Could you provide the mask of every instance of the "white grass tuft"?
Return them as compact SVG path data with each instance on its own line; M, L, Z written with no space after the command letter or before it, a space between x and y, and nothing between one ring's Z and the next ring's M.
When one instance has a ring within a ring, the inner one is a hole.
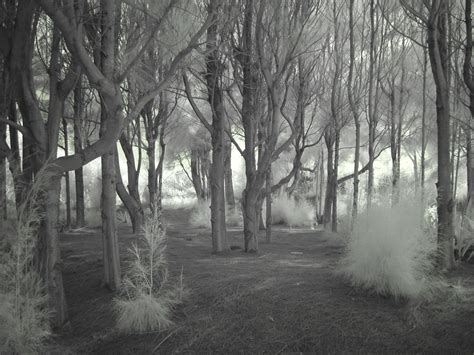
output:
M283 224L291 227L304 226L313 226L314 210L313 206L305 200L296 201L292 198L287 196L285 193L281 195L273 198L272 209L272 219L274 224Z
M41 219L41 212L40 205L46 184L50 177L44 168L35 177L34 183L27 190L24 201L18 209L16 222L13 229L14 238L10 238L9 245L4 245L0 253L0 353L32 353L41 352L44 341L50 336L49 318L46 294L41 279L34 266L33 259L35 252L37 237L37 232Z
M400 298L416 298L423 295L428 295L433 282L431 275L433 268L433 258L436 248L436 238L423 232L423 220L420 207L407 203L401 203L392 208L384 206L374 206L367 212L362 214L357 221L348 243L345 257L342 261L340 270L344 276L348 278L354 286L362 287L374 291L378 294Z
M144 231L140 246L135 243L130 250L132 258L123 281L122 295L114 300L114 308L117 315L117 328L121 331L127 333L139 333L162 330L173 324L172 317L174 307L182 301L183 293L182 274L179 285L172 285L168 278L168 271L165 253L166 247L166 236L161 224L161 217L158 212L156 217L152 215L145 220Z

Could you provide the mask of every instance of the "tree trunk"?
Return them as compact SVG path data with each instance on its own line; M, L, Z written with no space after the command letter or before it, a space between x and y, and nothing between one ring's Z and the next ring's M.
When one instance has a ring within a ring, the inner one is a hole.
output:
M127 167L128 184L126 190L123 183L120 171L118 152L116 148L115 153L116 158L115 165L117 179L117 192L125 206L130 217L134 234L140 233L142 229L144 218L144 213L139 192L139 177L140 169L139 171L140 164L137 169L135 162L135 158L132 144L126 136L125 133L122 133L119 140L126 159Z
M235 209L235 200L233 184L232 170L231 161L232 144L229 138L227 136L225 140L226 145L225 148L226 152L225 163L225 188L226 200L227 204L231 209Z
M207 84L208 100L212 110L212 128L211 132L212 150L212 161L210 177L211 191L211 214L212 242L213 252L220 252L228 249L228 245L226 233L225 204L225 189L224 185L225 177L225 160L226 152L224 140L225 138L225 120L223 102L223 94L221 86L222 74L223 69L219 57L219 52L217 39L218 35L218 26L215 22L209 26L207 33L207 42L206 46L208 51L206 58L206 65L207 71L206 80ZM219 3L217 0L211 0L209 6L209 11L212 15L217 20Z
M270 167L267 174L266 181L266 236L266 242L271 244L272 240L272 197L271 188L273 184L273 176L271 166Z
M101 206L102 228L104 274L103 285L113 292L119 288L121 279L118 238L116 228L116 182L115 153L112 151L105 154L101 157L101 166L102 183Z
M111 147L101 158L102 190L101 199L102 233L104 268L104 274L103 285L113 292L119 288L121 280L120 264L118 238L116 228L116 180L115 157L115 147ZM101 2L101 14L102 18L101 29L101 43L100 62L102 71L107 79L113 82L115 67L115 2L110 0ZM101 97L101 116L100 137L103 137L111 124L115 124L111 115L116 112L116 108L120 107L121 103L117 102L117 98Z
M45 201L45 215L41 223L39 234L38 248L40 255L39 271L47 291L50 316L51 323L54 330L62 328L68 324L68 312L62 277L62 266L59 243L59 225L58 221L59 215L60 187L61 189L60 176L52 177L47 186L44 197Z
M340 136L340 132L336 131L335 135L334 154L334 163L332 180L333 184L332 189L332 197L333 201L332 206L332 226L331 228L333 232L337 232L337 214L338 216L337 209L337 189L338 185L337 182L338 172L339 156Z
M120 163L117 150L115 153L116 188L117 192L130 217L132 225L132 230L134 234L141 232L144 221L144 213L141 204L140 200L136 200L136 199L126 188L124 184L121 176Z
M334 153L333 136L332 138L333 133L329 131L325 133L325 138L327 150L327 171L326 188L324 208L323 217L323 224L325 229L329 228L329 225L331 225L332 206L334 199L333 192L334 194L334 184L333 153Z
M6 164L7 160L0 151L0 229L2 226L2 220L6 220L8 216L7 203L7 196L6 192L7 184ZM6 128L5 124L0 123L0 140L5 141L6 145ZM0 117L2 116L0 111Z
M438 267L442 269L451 269L454 265L453 240L454 235L453 224L453 213L454 203L452 199L450 168L450 116L449 93L449 55L447 52L447 28L446 24L449 13L448 4L440 0L433 0L430 7L428 26L428 40L429 54L432 71L436 86L436 97L438 152L438 180L437 187L438 195L437 199L438 205Z
M349 72L347 85L348 87L348 99L351 111L354 119L355 129L355 139L354 162L353 194L352 205L351 229L353 229L355 221L358 215L359 185L359 177L358 173L359 169L360 151L360 124L359 113L354 100L353 91L353 82L352 84L354 66L355 56L354 33L354 15L353 17L354 0L350 0L349 7L349 26L350 56Z
M82 150L82 134L81 130L83 117L83 100L82 81L80 77L79 80L74 90L74 101L73 105L74 115L74 153L77 154ZM85 209L84 186L83 169L82 166L74 171L75 177L76 212L76 227L81 229L85 224Z
M374 70L376 58L375 55L375 34L376 30L375 23L375 0L370 0L370 33L369 64L369 80L368 105L369 125L368 129L369 131L368 146L369 164L367 190L367 208L370 208L373 196L374 182L374 157L375 135L375 112L373 100L374 100Z
M69 171L65 172L65 189L66 211L66 227L70 228L71 224L71 201L70 184ZM68 132L67 123L66 119L63 119L64 142L64 146L65 156L69 156L68 145Z

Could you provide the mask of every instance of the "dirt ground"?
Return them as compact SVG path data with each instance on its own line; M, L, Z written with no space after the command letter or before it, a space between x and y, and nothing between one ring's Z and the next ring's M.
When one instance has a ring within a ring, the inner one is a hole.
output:
M396 301L353 288L335 272L343 250L340 237L310 230L275 228L275 241L271 244L261 243L259 254L247 254L238 249L217 256L210 253L210 230L194 229L187 224L189 210L177 209L165 212L169 244L167 249L171 274L178 277L182 269L185 285L189 293L183 305L176 310L175 325L166 331L137 335L118 334L114 329L114 318L111 307L112 294L100 287L102 272L100 228L66 233L62 236L62 253L64 260L64 279L71 323L71 329L55 338L49 348L58 353L132 354L210 353L278 353L299 352L334 353L474 353L474 265L464 264L447 276L447 284L433 301L413 302ZM121 253L125 256L129 245L135 238L128 227L124 226L119 232ZM241 246L243 238L241 230L233 227L230 231L231 245Z

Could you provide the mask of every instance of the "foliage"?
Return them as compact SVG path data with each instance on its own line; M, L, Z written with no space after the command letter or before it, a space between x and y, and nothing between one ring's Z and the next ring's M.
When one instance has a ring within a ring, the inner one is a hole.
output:
M167 263L165 254L166 246L166 236L161 224L161 217L158 211L157 213L146 218L144 229L144 233L141 239L141 246L135 244L129 250L132 258L125 276L121 295L114 300L114 307L117 317L117 328L126 333L139 333L150 331L162 330L172 325L172 315L174 307L181 302L183 295L182 276L179 285L174 285L169 281Z
M50 334L49 319L47 309L47 299L41 279L33 264L33 258L36 248L37 232L42 216L40 205L44 191L44 187L50 177L45 168L36 175L34 183L28 190L24 201L18 209L18 218L13 229L13 236L6 245L5 243L0 253L0 352L11 353L29 353L41 351L43 343Z
M289 197L285 194L283 194L273 198L272 209L272 219L274 224L283 224L291 227L296 226L311 226L313 222L314 212L314 208L307 201L302 199L298 201L291 197Z
M419 206L406 203L401 203L392 208L381 205L374 205L369 211L358 218L348 243L346 253L342 261L341 270L342 274L349 279L354 286L358 286L372 290L381 295L388 295L398 298L414 298L428 293L432 279L430 275L433 267L433 258L436 247L436 241L433 235L424 233Z

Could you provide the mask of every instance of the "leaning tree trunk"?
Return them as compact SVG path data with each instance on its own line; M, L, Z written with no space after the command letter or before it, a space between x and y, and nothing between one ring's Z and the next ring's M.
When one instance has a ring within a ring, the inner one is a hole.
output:
M116 187L117 193L119 197L124 205L130 217L132 225L132 230L134 234L140 233L144 222L144 214L142 206L140 200L137 200L126 188L123 182L121 174L120 163L117 150L115 154Z

